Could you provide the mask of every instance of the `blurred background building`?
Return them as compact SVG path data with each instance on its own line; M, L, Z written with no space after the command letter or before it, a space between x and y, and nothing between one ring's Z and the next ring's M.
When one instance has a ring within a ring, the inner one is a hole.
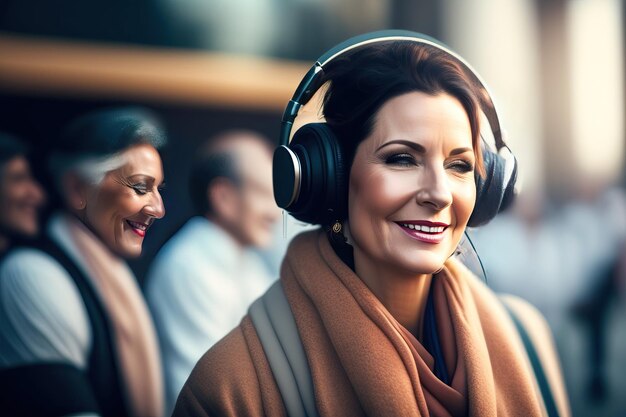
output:
M490 285L498 291L514 292L528 299L545 313L554 331L562 357L575 416L626 416L626 261L626 197L625 72L626 10L621 0L144 0L132 1L110 0L3 0L0 4L0 129L29 140L44 156L65 121L90 108L119 104L140 104L154 109L165 123L171 142L164 155L167 184L165 220L157 223L146 241L144 257L131 265L141 280L157 249L192 213L186 185L190 156L199 143L219 131L233 127L252 129L277 139L281 112L295 87L315 58L344 38L368 31L390 28L417 30L441 39L472 63L489 85L498 105L509 143L519 159L524 188L515 208L483 229L471 231ZM46 183L45 166L35 166L42 181Z

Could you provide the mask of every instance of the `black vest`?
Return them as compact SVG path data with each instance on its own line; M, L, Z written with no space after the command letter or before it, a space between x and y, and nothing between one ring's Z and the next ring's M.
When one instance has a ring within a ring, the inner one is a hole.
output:
M105 310L90 281L77 266L58 245L48 238L42 238L38 242L25 246L40 250L53 258L68 272L81 296L88 314L92 337L92 344L86 371L81 371L69 364L47 363L21 366L0 370L0 415L28 415L55 416L76 413L97 412L103 417L122 417L128 415L128 403L122 388L123 384L110 322Z

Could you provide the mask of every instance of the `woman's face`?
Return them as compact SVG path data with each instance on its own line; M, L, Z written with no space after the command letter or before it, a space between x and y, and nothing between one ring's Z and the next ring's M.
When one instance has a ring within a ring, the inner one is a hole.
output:
M89 187L86 192L83 220L101 239L111 250L121 256L129 258L141 255L143 241L147 230L155 219L161 219L165 213L163 202L159 190L163 182L163 172L161 159L155 148L149 145L142 144L133 146L120 154L123 165L116 169L107 173L100 184Z
M30 236L36 235L39 229L38 220L38 211L44 202L45 198L44 192L32 175L28 161L22 156L16 156L0 166L0 231L9 235Z
M458 245L474 206L476 193L474 177L474 157L469 119L459 100L447 94L433 96L418 92L411 92L388 100L380 109L371 134L358 146L350 173L349 186L349 230L357 266L360 259L388 270L398 270L411 274L429 274L439 270Z

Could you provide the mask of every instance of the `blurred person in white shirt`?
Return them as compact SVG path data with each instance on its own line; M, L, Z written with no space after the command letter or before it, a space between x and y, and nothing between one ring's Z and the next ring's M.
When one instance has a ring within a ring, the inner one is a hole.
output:
M196 152L189 180L189 189L197 216L190 219L160 250L149 272L146 287L146 295L155 320L161 344L163 365L166 384L166 403L168 411L172 410L179 392L195 364L204 352L238 325L251 303L267 289L274 279L256 250L271 246L276 222L281 214L273 199L272 178L272 147L264 137L250 131L227 131L211 139Z

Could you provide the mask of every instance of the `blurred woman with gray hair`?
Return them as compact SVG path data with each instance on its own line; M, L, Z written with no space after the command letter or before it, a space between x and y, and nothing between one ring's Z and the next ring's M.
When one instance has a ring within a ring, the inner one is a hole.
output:
M139 257L146 232L154 221L163 217L165 212L160 190L163 184L162 162L158 150L165 144L165 137L155 118L147 111L135 108L118 108L97 111L79 118L67 127L49 161L51 173L64 209L52 217L45 237L33 247L15 248L0 266L0 415L40 415L159 416L163 414L162 381L157 340L151 319L135 278L123 258Z

